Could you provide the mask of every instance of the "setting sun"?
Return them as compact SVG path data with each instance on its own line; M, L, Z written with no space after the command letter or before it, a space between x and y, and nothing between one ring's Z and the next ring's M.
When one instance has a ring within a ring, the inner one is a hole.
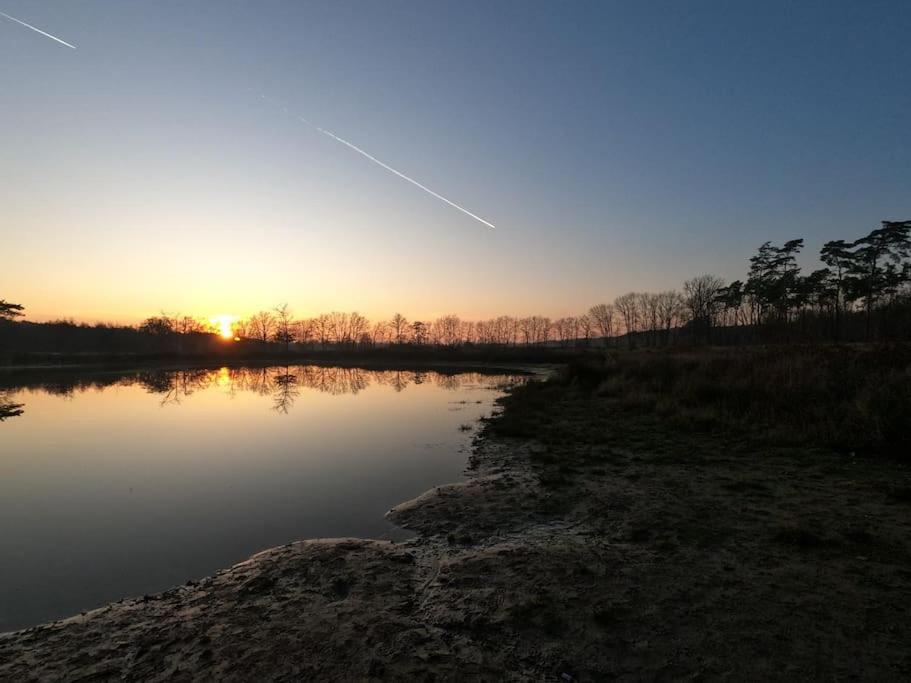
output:
M213 325L220 336L224 339L228 340L234 338L233 324L236 320L236 316L222 315L211 318L210 321Z

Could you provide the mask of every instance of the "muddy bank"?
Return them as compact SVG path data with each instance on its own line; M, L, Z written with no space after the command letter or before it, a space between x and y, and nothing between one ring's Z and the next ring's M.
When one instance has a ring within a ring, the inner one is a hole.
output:
M435 489L390 511L391 520L419 534L403 544L360 540L305 541L267 551L201 582L137 600L128 600L61 622L0 636L0 679L296 680L317 675L328 680L534 679L559 680L563 673L578 680L694 678L774 679L859 677L878 681L911 675L908 622L911 611L911 480L905 468L814 451L763 450L735 438L675 433L652 419L624 416L564 386L517 397L506 404L507 414L529 413L526 427L489 428L472 455L473 479Z

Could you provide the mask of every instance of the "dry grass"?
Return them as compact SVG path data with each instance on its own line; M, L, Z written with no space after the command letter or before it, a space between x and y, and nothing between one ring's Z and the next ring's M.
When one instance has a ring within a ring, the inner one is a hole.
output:
M566 379L591 385L596 378L595 394L618 398L620 405L628 410L650 412L672 420L677 427L699 430L747 429L776 443L820 445L848 451L900 455L911 452L911 442L907 427L911 422L911 346L894 346L877 348L813 347L708 350L697 352L633 353L611 357L598 366L571 366Z
M775 445L822 446L848 452L906 457L911 449L911 345L896 345L885 347L788 347L617 352L597 359L590 357L569 365L555 384L569 384L596 399L590 406L595 415L603 408L656 417L678 430L693 432L741 432ZM537 423L549 402L559 396L544 386L531 386L513 407L513 414L496 428L501 434L541 431ZM560 431L560 424L549 424L548 429Z

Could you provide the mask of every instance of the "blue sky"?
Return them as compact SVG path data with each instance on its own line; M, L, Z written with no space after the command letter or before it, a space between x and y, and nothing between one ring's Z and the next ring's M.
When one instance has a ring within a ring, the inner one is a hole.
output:
M35 318L63 316L132 321L162 309L205 315L243 314L287 300L302 316L332 309L357 309L379 318L400 310L411 316L575 313L627 291L679 287L685 278L705 272L740 278L755 247L765 241L806 237L808 267L823 240L859 236L884 220L911 216L911 51L911 3L905 2L171 2L2 0L0 9L78 46L76 52L0 18L0 235L5 243L1 298L23 302ZM497 225L490 230L264 102L263 93Z

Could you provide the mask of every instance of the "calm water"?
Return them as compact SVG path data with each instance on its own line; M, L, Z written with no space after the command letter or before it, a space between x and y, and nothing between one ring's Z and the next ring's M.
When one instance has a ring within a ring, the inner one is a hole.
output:
M138 372L89 376L56 375L0 391L7 415L0 426L0 632L70 615L124 597L160 591L243 560L254 552L300 538L349 536L397 539L402 534L383 519L387 509L435 485L458 480L465 469L471 432L460 429L488 413L502 386L519 380L505 375L419 373L306 366Z

